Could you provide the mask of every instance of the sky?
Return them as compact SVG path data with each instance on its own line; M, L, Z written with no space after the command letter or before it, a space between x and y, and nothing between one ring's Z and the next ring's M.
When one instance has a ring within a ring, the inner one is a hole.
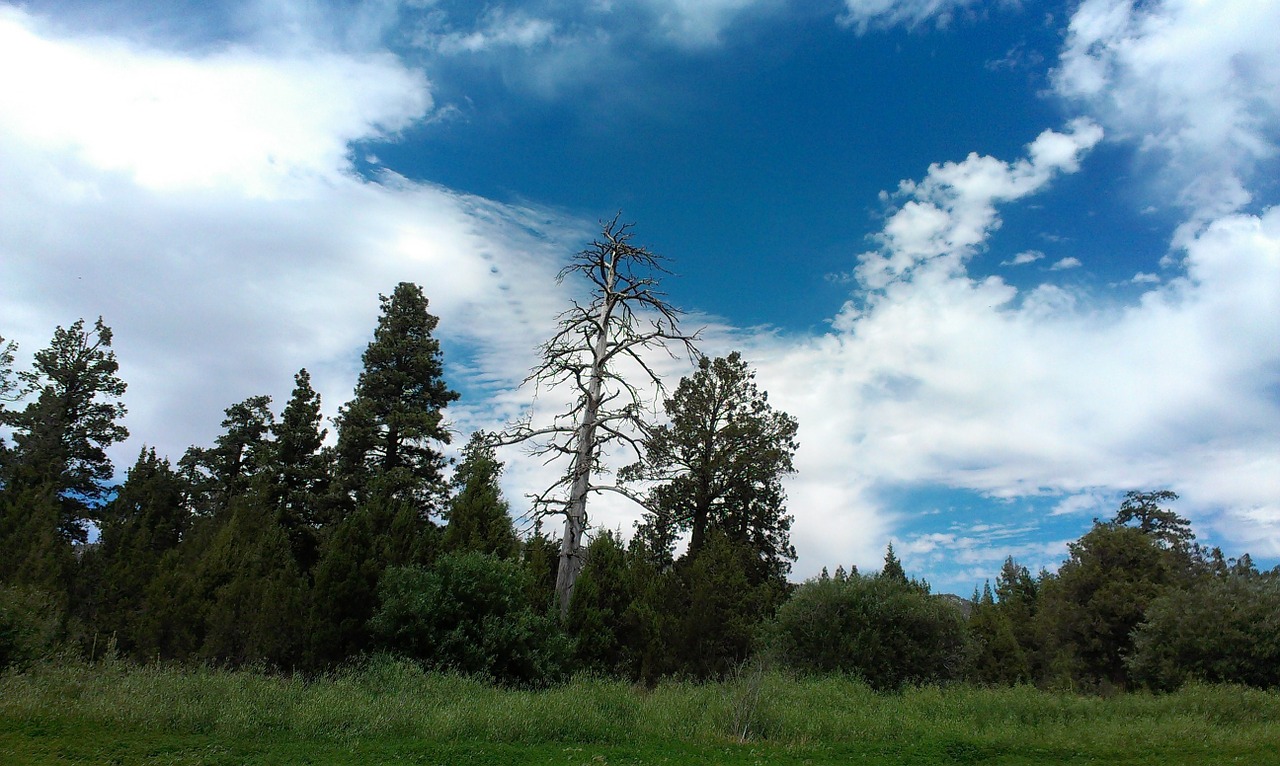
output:
M251 0L221 3L34 0L0 4L0 335L18 342L21 369L60 325L101 315L114 332L132 437L111 452L122 475L145 443L176 460L188 446L212 443L227 405L266 392L283 408L298 368L307 367L330 415L349 398L378 314L378 298L403 280L421 284L439 318L447 381L463 395L447 412L459 445L471 431L553 413L564 393L520 388L558 314L587 291L555 274L615 214L634 224L635 241L670 259L663 287L709 355L741 350L774 405L799 419L797 473L786 481L798 580L839 565L874 572L891 541L909 573L966 596L1011 555L1033 570L1056 567L1095 518L1110 518L1126 490L1172 489L1202 541L1271 566L1280 563L1280 53L1280 4L1242 0L996 0L537 0L480 4L442 0ZM517 514L555 471L511 447L503 487ZM640 510L611 495L588 508L594 528L629 531ZM690 360L655 360L672 389Z

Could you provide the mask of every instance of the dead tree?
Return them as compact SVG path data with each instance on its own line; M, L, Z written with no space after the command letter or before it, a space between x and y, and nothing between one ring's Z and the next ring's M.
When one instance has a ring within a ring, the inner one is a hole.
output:
M587 499L593 493L610 490L637 500L625 487L595 483L595 478L605 472L601 459L605 445L621 443L639 455L654 407L641 392L641 386L662 390L662 383L644 354L657 348L671 355L671 345L679 344L692 354L697 333L685 334L679 329L679 311L667 303L665 294L658 290L658 277L666 272L662 257L631 243L632 224L619 224L617 216L602 226L602 235L571 260L558 276L558 283L571 275L582 275L592 284L591 301L585 305L576 302L558 317L558 332L540 347L541 362L524 381L537 389L569 386L576 396L568 410L553 417L549 424L536 427L526 419L497 437L498 444L526 443L531 454L544 457L547 463L568 459L567 470L551 486L531 497L535 516L563 515L565 520L557 576L556 593L561 615L565 617L583 561L583 535L587 528ZM623 376L624 371L643 380L634 383Z

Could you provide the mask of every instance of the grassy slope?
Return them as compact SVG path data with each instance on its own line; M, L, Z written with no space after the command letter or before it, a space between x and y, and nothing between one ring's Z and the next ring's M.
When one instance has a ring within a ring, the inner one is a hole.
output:
M1280 695L1236 688L1192 687L1172 696L1129 695L1107 699L1050 694L1030 689L925 688L882 696L846 679L795 680L772 674L725 684L666 684L647 691L614 681L586 680L540 692L498 690L467 679L426 675L407 665L382 661L362 670L311 682L252 673L111 666L50 668L0 677L0 763L246 764L485 763L533 764L836 763L1133 764L1280 763Z

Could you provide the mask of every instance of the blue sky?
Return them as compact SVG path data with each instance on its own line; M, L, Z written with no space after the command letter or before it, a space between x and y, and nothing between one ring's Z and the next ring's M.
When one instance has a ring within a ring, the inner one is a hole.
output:
M1280 7L1260 2L863 0L802 3L785 0L555 0L480 4L428 0L345 3L262 0L236 3L42 2L0 5L0 68L0 115L0 335L20 341L23 364L57 325L100 314L115 329L134 437L113 454L123 469L144 441L172 457L215 436L223 407L256 393L286 398L296 369L309 367L331 413L349 396L381 293L402 279L421 283L439 314L450 380L464 395L450 415L459 433L555 411L555 393L533 400L518 385L554 318L582 287L555 284L554 273L615 211L637 224L637 240L672 259L668 294L704 332L707 353L745 352L775 404L800 419L798 473L788 484L800 578L842 563L873 569L891 539L909 569L944 589L966 594L1011 554L1030 567L1055 566L1095 516L1110 516L1124 490L1172 488L1204 541L1280 563L1280 295L1280 55L1268 30L1280 27ZM515 506L549 479L545 468L512 451L505 487ZM638 511L612 498L592 510L594 524L627 530ZM671 384L690 368L680 360L661 363Z

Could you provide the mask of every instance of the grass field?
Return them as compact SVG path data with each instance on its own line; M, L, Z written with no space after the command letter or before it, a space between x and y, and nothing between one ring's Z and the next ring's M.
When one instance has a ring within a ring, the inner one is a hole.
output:
M312 680L244 671L132 667L121 664L50 666L0 677L0 764L481 764L1086 764L1280 764L1280 694L1239 688L1196 686L1171 695L1130 694L1107 698L1047 693L1033 689L923 688L881 695L848 678L796 679L777 674L750 674L722 684L666 683L650 690L611 680L587 679L541 691L503 690L466 678L425 674L410 664L379 660L363 668Z

